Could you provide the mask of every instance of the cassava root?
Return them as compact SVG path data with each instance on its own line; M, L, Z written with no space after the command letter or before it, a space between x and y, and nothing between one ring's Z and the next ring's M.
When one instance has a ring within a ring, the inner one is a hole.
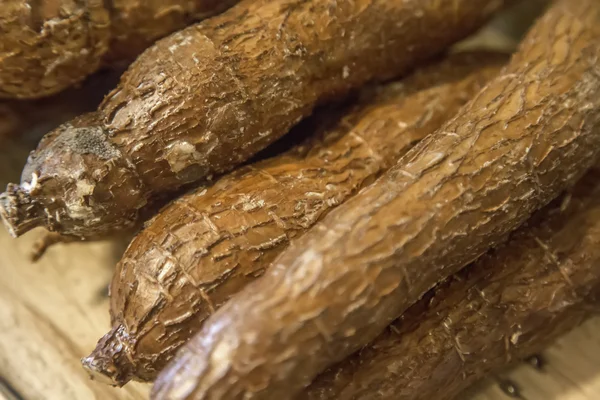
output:
M439 127L500 71L500 67L507 59L505 55L490 53L455 54L444 61L427 66L405 80L380 87L375 95L368 95L340 121L290 152L235 171L208 187L202 187L180 199L161 211L132 242L118 266L111 285L111 318L114 328L99 343L97 349L84 362L88 369L108 376L119 385L132 378L152 381L179 347L198 331L206 318L249 282L260 276L274 258L285 249L292 239L299 236L327 213L376 178L418 141Z
M22 176L20 185L10 184L0 200L0 212L10 232L17 237L36 226L43 226L52 231L79 237L95 237L133 226L139 219L139 212L157 195L229 170L280 137L302 118L310 114L315 105L345 94L371 80L383 80L402 73L471 33L507 2L503 0L406 1L398 0L312 0L247 0L221 14L163 39L147 50L136 60L96 112L84 115L48 134L31 156Z
M559 335L578 325L588 314L600 312L600 212L600 168L588 173L572 190L533 216L527 224L511 235L509 242L485 255L450 279L429 292L424 298L410 308L368 346L318 377L297 399L310 400L368 400L383 399L406 400L450 400L483 376L541 350Z
M81 81L104 64L111 64L131 60L157 39L182 28L194 21L222 11L238 0L89 0L83 2L75 0L48 0L35 2L24 0L3 0L0 10L0 98L37 98L54 94Z
M507 235L574 182L592 165L600 149L600 2L593 0L558 0L532 28L507 67L452 119L436 132L423 140L377 181L334 210L281 254L261 278L249 285L208 318L201 331L187 343L160 376L153 392L154 398L185 399L288 399L299 393L320 372L369 343L429 289L506 239Z

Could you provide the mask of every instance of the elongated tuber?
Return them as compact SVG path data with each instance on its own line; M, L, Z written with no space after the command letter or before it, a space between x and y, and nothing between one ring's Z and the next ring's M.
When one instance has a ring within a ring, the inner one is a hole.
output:
M3 0L0 10L0 98L37 98L56 93L82 80L95 71L103 64L132 59L157 39L170 33L183 28L192 22L220 12L238 1L236 0L88 0L83 2L75 0L57 0L33 2L24 0Z
M436 132L423 140L377 181L333 211L281 254L261 278L247 286L207 320L199 334L187 343L160 376L154 398L185 399L290 399L326 368L370 342L432 286L450 276L494 246L577 179L591 166L600 149L600 2L593 0L559 0L534 26L507 67L453 118Z
M97 349L83 363L90 369L109 376L116 384L122 384L133 376L145 380L153 379L180 346L187 341L209 315L249 282L256 279L293 238L300 235L324 215L377 177L418 141L442 125L493 76L498 73L505 56L493 53L456 54L443 62L426 67L405 81L383 87L373 99L366 99L342 120L318 137L285 154L238 170L219 180L215 185L190 193L163 210L133 241L118 266L111 287L111 314L114 327L99 343Z
M111 18L111 40L109 52L105 56L108 62L114 63L123 60L131 60L158 39L184 28L194 21L202 20L220 13L236 4L240 0L113 0L109 3Z
M219 15L162 40L142 54L124 75L118 87L109 94L97 112L85 115L50 133L33 154L23 172L21 185L10 185L0 201L0 212L12 234L19 235L36 226L45 226L50 230L81 237L94 236L133 225L138 218L138 212L154 196L227 170L247 159L285 133L317 104L344 94L370 80L383 79L402 73L471 32L504 4L503 0L408 1L390 0L331 1L327 0L247 0Z
M507 244L489 253L428 294L406 312L368 346L320 376L297 398L307 400L366 400L383 399L406 400L450 400L483 376L542 349L558 335L574 327L592 311L600 311L600 299L593 297L600 292L600 170L596 169L587 174L572 191L534 215L528 223L513 234Z

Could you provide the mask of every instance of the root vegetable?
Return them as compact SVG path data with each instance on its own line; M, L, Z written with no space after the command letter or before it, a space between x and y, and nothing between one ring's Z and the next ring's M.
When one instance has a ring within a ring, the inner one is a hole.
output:
M370 95L330 129L288 153L238 170L218 181L215 185L192 192L161 211L133 241L118 266L111 287L111 314L114 327L99 343L97 349L83 362L90 370L109 376L118 385L132 378L152 380L182 344L186 342L208 316L249 282L260 276L274 258L287 247L291 239L300 235L327 213L377 177L418 141L439 127L476 93L484 83L498 73L506 56L492 53L455 54L443 62L426 67L404 81L382 87L373 100Z
M53 94L81 81L96 70L104 63L112 63L133 58L157 39L184 27L193 21L219 12L232 5L237 0L109 0L89 0L84 2L73 0L57 0L34 2L23 0L4 0L0 12L0 98L37 98Z
M110 5L111 21L111 41L109 51L105 57L107 61L112 63L124 60L130 60L141 53L158 39L184 28L194 21L202 20L220 13L236 4L240 0L112 0Z
M36 226L45 226L50 230L81 237L97 236L134 225L139 212L157 194L176 190L185 184L207 178L232 168L284 134L317 104L344 94L368 81L386 79L406 72L417 63L441 51L477 28L506 2L502 0L407 1L391 0L332 1L328 0L247 0L220 15L163 39L142 54L124 75L118 87L108 95L96 113L85 115L50 133L33 154L23 172L21 185L10 185L0 201L0 212L13 235L19 235Z
M187 343L159 377L153 398L188 399L284 399L293 397L319 373L370 342L428 290L507 238L508 233L517 228L536 210L547 204L591 166L600 149L600 2L593 0L558 0L534 26L507 67L452 119L436 132L423 140L377 181L340 206L282 253L260 279L247 286L207 320L199 334Z
M406 400L450 400L480 378L509 364L541 350L559 335L579 324L591 311L600 312L600 299L595 297L600 291L600 170L596 169L587 174L571 192L536 214L527 224L512 235L508 243L484 256L445 283L434 289L406 312L368 346L321 375L297 398L307 400L366 400L383 399Z

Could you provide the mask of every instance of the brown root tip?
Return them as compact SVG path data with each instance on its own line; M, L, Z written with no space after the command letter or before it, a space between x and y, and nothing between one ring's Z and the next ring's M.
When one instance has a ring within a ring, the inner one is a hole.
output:
M63 243L68 243L80 240L79 238L71 236L66 236L58 233L52 232L46 232L41 238L34 242L31 249L30 258L31 262L37 262L43 257L47 250L56 244Z
M125 339L126 334L122 325L117 325L99 341L95 349L89 356L82 359L81 362L90 375L92 379L114 386L122 386L132 379L135 368L127 353L128 349L128 345Z
M11 235L16 238L36 227L44 225L46 220L46 214L43 208L34 200L30 196L22 187L14 184L9 184L5 193L0 194L0 217Z

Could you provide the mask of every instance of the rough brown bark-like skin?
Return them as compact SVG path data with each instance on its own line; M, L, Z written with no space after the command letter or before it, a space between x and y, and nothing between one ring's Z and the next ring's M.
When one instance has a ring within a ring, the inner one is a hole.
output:
M404 1L400 0L247 0L220 15L163 39L142 54L124 75L118 87L107 96L97 113L85 116L49 134L49 139L41 144L23 173L21 186L11 185L0 204L0 210L12 233L19 235L37 224L62 233L83 237L99 235L135 223L139 209L156 194L175 190L185 184L203 179L232 168L284 134L317 104L344 94L368 81L385 79L402 73L473 31L505 4L503 0ZM111 151L82 151L81 141L92 135L95 147ZM83 154L85 169L79 168L80 159L69 160L73 153ZM29 190L32 179L37 181L36 190Z
M50 0L38 1L16 0L3 0L0 10L0 98L38 98L58 92L80 81L98 69L102 64L132 59L157 39L185 27L193 21L201 19L222 11L234 4L237 0L71 0Z
M207 320L199 334L188 342L160 375L154 390L154 398L185 399L283 399L293 397L319 373L371 341L435 284L453 274L498 243L591 166L600 149L600 1L592 0L560 0L537 22L506 69L436 133L424 139L383 176L326 217L279 256L261 278L246 287Z
M80 81L99 67L102 55L107 51L110 37L110 26L109 13L105 8L102 0L90 0L83 2L76 0L51 0L36 2L21 0L3 0L0 9L0 98L34 98L49 95Z
M300 235L327 213L376 178L418 141L442 125L490 79L499 72L500 66L508 58L495 53L456 54L441 63L424 68L405 81L381 87L374 99L366 99L331 128L286 154L235 171L208 188L201 188L183 197L161 211L133 241L118 266L111 287L111 313L114 329L99 342L97 349L83 362L88 368L109 376L118 384L123 384L133 376L145 380L153 380L179 347L198 331L206 318L248 283L260 276L274 258L287 247L291 239Z
M192 22L204 19L219 13L239 2L239 0L111 0L109 4L111 16L111 41L109 51L105 58L109 62L116 62L124 60L130 60L139 54L158 39L170 33L184 28Z
M321 375L297 398L307 400L366 400L383 399L406 400L449 400L483 376L542 349L559 335L575 326L590 312L600 310L598 300L590 302L590 298L600 287L600 169L587 174L570 194L539 212L523 227L513 234L507 244L487 254L440 286L434 289L406 312L368 346Z

